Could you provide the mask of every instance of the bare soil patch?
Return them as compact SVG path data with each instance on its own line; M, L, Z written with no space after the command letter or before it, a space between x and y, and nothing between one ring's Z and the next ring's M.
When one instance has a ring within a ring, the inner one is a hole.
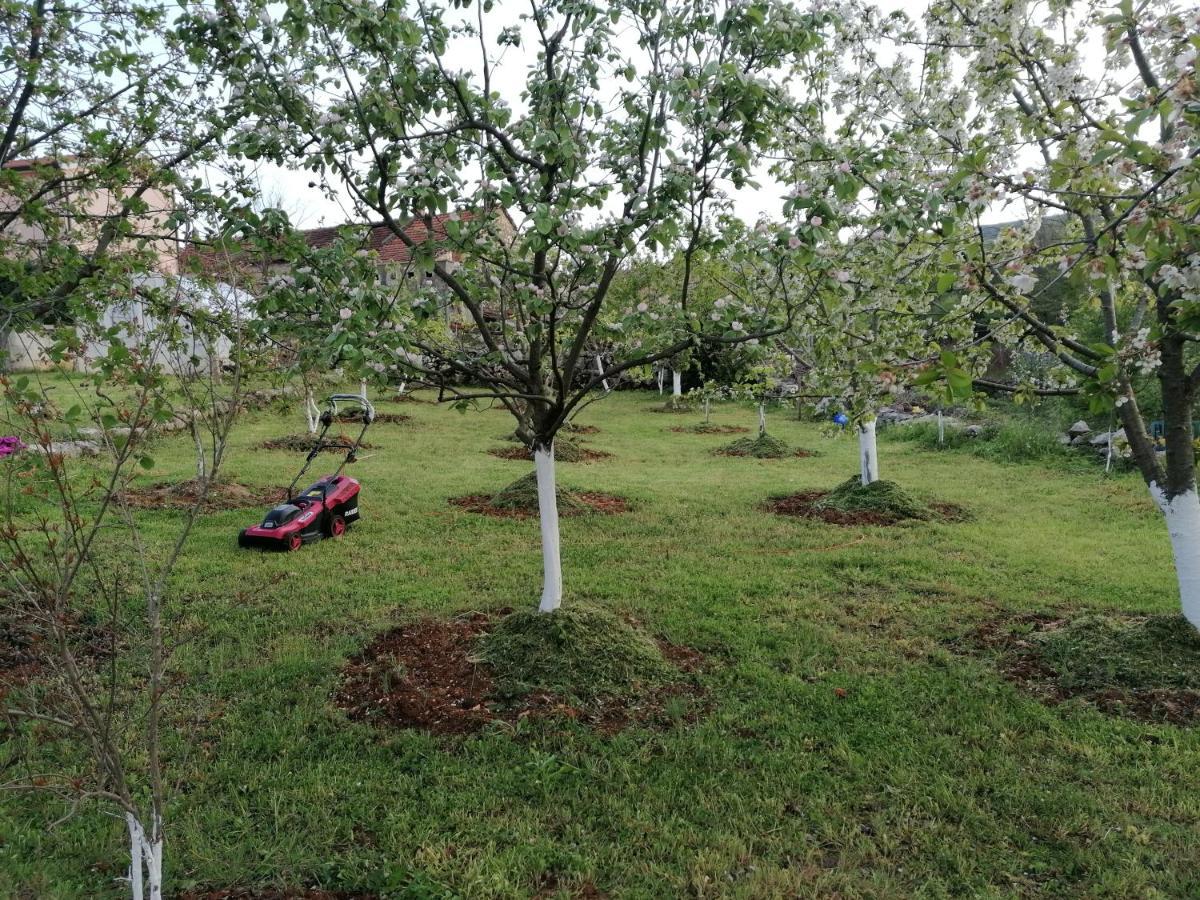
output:
M564 717L610 734L632 725L662 727L698 716L703 690L695 679L686 677L626 696L603 696L583 704L536 688L518 695L497 696L498 679L494 668L480 658L480 643L501 617L512 612L503 609L494 615L480 612L465 614L448 620L429 618L396 627L378 637L346 664L332 701L353 720L400 728L415 728L442 735L470 734L493 722L513 724L528 718ZM704 659L698 651L656 640L665 660L683 676L695 672Z
M219 481L210 486L202 508L208 512L248 508L282 502L286 490L284 486L272 487L254 487L235 482ZM190 480L176 483L159 483L152 486L127 488L123 494L124 501L133 507L147 509L190 509L199 497L201 488L197 481Z
M571 491L570 496L578 504L568 507L560 504L559 515L564 517L591 513L608 514L625 513L629 508L628 501L624 497L598 492L585 492ZM479 494L449 498L450 504L468 511L500 518L526 519L538 516L538 510L534 508L499 506L493 504L494 495Z
M1200 724L1200 685L1193 668L1200 651L1200 639L1179 616L1101 616L1022 613L986 621L965 637L953 641L959 651L992 656L1004 678L1049 706L1079 699L1107 714L1147 724L1169 724L1188 728Z
M576 447L568 457L560 458L556 449L556 462L577 462L588 463L612 458L612 454L605 451L596 450L584 447ZM486 451L491 455L508 460L529 461L533 459L532 452L522 445L513 447L493 448Z
M921 521L891 510L860 509L856 510L841 509L820 505L832 492L820 490L809 490L781 497L770 498L765 505L768 510L780 515L813 519L840 526L857 526L872 525L891 526L907 521ZM964 521L967 514L962 507L948 503L933 502L927 505L932 515L927 517L947 522Z
M563 430L572 434L579 435L593 435L599 433L600 429L596 426L588 424L580 425L568 422L563 426Z
M266 440L259 445L259 449L274 450L281 450L308 454L317 443L317 435L303 434L292 434ZM332 437L326 436L322 452L344 452L346 448L353 446L355 438L342 434ZM359 445L359 449L375 449L375 445L364 440Z

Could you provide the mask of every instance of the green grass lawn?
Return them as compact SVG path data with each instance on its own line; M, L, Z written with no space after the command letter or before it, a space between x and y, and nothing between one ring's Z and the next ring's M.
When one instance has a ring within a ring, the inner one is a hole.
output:
M169 886L242 884L377 889L391 880L390 896L529 897L555 885L561 898L590 886L612 897L1173 897L1200 896L1200 732L1110 718L1079 702L1047 708L1004 681L988 659L959 655L951 644L982 620L1026 611L1177 611L1167 532L1141 484L1133 477L992 462L967 453L934 453L903 442L880 442L882 473L923 498L959 503L971 516L965 523L917 522L889 528L845 528L772 516L758 507L769 494L835 486L858 467L855 441L773 414L771 432L820 456L766 461L712 455L730 436L671 433L668 429L700 418L649 413L658 396L625 394L591 405L580 418L602 430L586 442L615 456L591 465L560 465L564 484L625 495L634 507L628 514L563 519L564 604L584 600L639 619L648 631L705 652L710 711L697 723L604 736L560 720L540 720L456 740L347 722L329 700L344 659L399 619L535 604L541 585L537 522L488 519L448 506L447 497L495 490L527 469L485 453L513 424L502 412L459 413L427 404L380 404L416 420L372 429L373 450L351 470L363 481L362 520L345 539L275 556L237 550L235 536L261 509L206 515L177 570L176 619L197 633L174 657L182 678L170 709L180 731L169 764L178 786L170 806L166 867ZM16 898L119 897L124 825L94 808L50 832L44 826L64 811L43 796L6 796L0 811L0 892ZM265 438L304 429L297 414L253 413L237 431L225 474L252 485L287 483L300 457L252 449ZM175 437L159 446L146 482L191 477L189 444ZM713 421L754 427L753 410L723 405ZM169 534L173 513L142 513L151 537Z

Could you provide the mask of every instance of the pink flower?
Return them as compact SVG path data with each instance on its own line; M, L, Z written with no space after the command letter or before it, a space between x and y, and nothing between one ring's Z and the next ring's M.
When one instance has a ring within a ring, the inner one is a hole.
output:
M648 309L648 304L644 302L638 303L637 310L640 312L646 312Z
M796 249L800 247L802 242L797 236L793 235L788 239L788 245L790 249Z
M815 215L810 217L809 224L815 227L822 225L824 220L820 215Z
M837 167L837 169L840 173L847 174L851 172L851 164L847 161L842 161Z
M341 320L347 320L352 317L353 313L350 308L343 307L339 311L339 316Z

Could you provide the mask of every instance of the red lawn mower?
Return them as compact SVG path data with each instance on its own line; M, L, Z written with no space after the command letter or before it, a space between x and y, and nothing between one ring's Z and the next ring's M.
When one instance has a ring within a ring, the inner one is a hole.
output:
M300 549L304 544L343 535L351 523L359 519L358 496L360 492L360 482L342 473L348 463L354 462L364 434L375 418L374 407L364 395L334 394L326 400L327 409L319 417L322 429L302 468L287 489L285 501L271 509L260 524L244 529L238 534L239 547L269 550L294 551ZM346 449L347 453L337 471L318 480L298 495L293 495L294 488L318 454L329 448ZM352 445L343 441L325 442L325 436L337 418L339 402L355 404L361 412L362 428Z

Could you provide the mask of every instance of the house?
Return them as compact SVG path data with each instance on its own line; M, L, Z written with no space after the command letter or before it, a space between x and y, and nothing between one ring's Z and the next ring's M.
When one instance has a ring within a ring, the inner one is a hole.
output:
M129 221L131 234L139 236L109 249L117 252L130 249L135 240L154 254L154 269L166 275L177 271L178 249L175 234L168 223L175 209L174 197L158 187L131 186L121 190L113 190L98 176L93 176L73 156L62 159L13 159L0 166L0 212L17 213L11 220L0 223L0 253L37 261L43 248L50 242L70 244L85 254L94 249L105 224L124 214ZM125 212L124 205L140 189L135 212ZM48 213L55 218L56 226L49 231L43 223Z
M446 273L453 273L462 263L464 255L450 237L447 228L448 222L457 221L466 226L478 221L485 212L466 209L428 217L414 217L407 220L402 229L407 241L386 224L378 222L363 230L362 246L375 255L380 284L398 288L402 285L444 287L432 267L420 267L414 259L416 248L430 244L433 258ZM272 258L247 251L194 246L184 250L180 257L180 269L186 272L206 273L218 277L232 267L238 269L261 289L274 277L288 274L289 264L281 254ZM299 233L310 247L318 249L331 246L339 236L361 226L344 224L305 230ZM502 240L510 240L517 230L510 215L501 207L493 214L497 232ZM448 297L444 307L447 319L452 324L463 320L463 313Z
M179 251L171 220L175 209L174 196L162 189L131 181L128 188L115 188L91 173L74 157L59 159L15 159L0 165L0 214L0 248L6 266L51 270L62 264L60 254L48 252L69 247L85 257L96 249L106 225L119 217L126 221L131 236L106 245L110 255L135 250L141 254L134 264L131 295L112 301L100 317L102 326L123 325L120 338L129 348L155 338L159 324L150 313L152 295L169 298L173 307L179 310L178 333L182 336L169 351L161 346L153 355L159 365L178 373L221 365L229 356L229 340L193 335L194 318L235 300L248 306L251 298L222 284L206 285L178 275ZM71 324L71 313L63 304L44 297L20 297L8 310L18 312L18 329L0 329L0 369L45 370L56 366L47 352L54 341L53 328ZM75 366L84 369L104 350L100 344L90 343Z

